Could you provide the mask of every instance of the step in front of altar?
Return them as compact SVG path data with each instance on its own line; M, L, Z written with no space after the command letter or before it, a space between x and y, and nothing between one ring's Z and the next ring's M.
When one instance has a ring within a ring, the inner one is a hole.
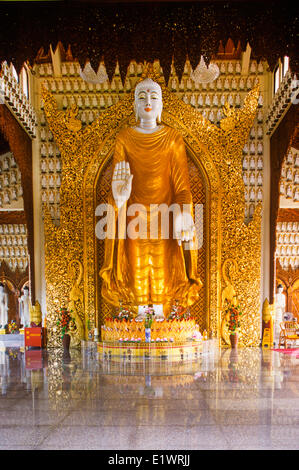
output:
M180 342L129 342L115 342L101 341L97 343L97 350L100 359L114 359L118 358L122 360L140 360L142 361L147 359L166 360L176 361L189 360L197 360L203 352L203 340L197 341Z

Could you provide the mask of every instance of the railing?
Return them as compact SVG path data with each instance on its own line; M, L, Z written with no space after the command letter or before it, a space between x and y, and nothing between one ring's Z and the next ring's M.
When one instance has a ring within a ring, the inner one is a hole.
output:
M278 124L281 118L292 104L299 104L299 81L296 75L289 70L288 70L284 76L269 108L265 123L266 123L266 134L270 136Z
M14 76L11 67L9 67L5 61L2 64L0 75L0 104L6 104L9 108L20 124L24 129L32 138L36 137L37 118L33 107L26 96L17 80Z

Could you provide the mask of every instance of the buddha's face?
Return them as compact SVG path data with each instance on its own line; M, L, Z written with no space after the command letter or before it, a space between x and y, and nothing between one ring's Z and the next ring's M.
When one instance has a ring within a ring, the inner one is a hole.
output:
M157 83L149 81L144 81L140 87L139 85L135 98L135 108L136 118L145 121L156 121L161 119L162 107L163 106L161 94L157 88Z

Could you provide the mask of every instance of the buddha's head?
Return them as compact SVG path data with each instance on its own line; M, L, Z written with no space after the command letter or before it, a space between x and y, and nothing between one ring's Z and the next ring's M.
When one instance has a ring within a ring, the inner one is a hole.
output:
M136 120L151 121L155 120L159 122L161 121L161 117L163 105L162 98L162 91L160 85L149 78L148 78L138 83L135 89L135 100L134 105Z

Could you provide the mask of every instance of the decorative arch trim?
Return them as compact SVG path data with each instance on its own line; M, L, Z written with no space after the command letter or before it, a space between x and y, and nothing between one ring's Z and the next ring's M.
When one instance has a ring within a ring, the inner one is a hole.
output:
M207 271L208 277L206 285L207 311L208 328L217 338L220 321L220 285L218 275L221 264L221 186L219 174L213 159L205 145L187 129L185 125L165 110L163 114L163 123L178 130L182 135L186 145L204 178L206 187L208 211L207 216L207 226L209 241L208 257L207 261L209 267ZM95 219L96 189L98 179L112 155L116 136L121 128L130 124L132 116L128 116L127 120L119 128L115 129L103 143L86 169L83 186L84 201L83 206L84 254L83 252L84 269L85 316L99 329L97 307L99 294L96 289L95 276L99 276L99 267L95 265L96 255L96 247L94 229L96 223ZM215 153L220 150L215 147Z

